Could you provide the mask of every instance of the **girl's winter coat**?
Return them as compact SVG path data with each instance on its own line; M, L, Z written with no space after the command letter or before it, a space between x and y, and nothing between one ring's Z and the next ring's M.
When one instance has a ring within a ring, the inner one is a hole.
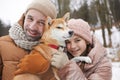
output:
M111 80L112 74L111 63L107 57L106 51L105 49L99 42L95 37L94 39L94 47L90 52L88 55L92 60L92 63L90 64L85 64L83 69L80 68L80 66L81 62L80 62L76 64L77 63L70 61L72 62L70 62L59 71L59 74L61 78L61 80Z

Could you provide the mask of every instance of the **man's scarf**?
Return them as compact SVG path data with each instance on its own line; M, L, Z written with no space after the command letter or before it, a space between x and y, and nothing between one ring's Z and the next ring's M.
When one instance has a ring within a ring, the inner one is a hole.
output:
M16 23L10 28L9 33L10 37L13 39L17 46L18 46L27 50L31 50L33 46L37 45L38 43L38 41L28 41L25 35L23 28L17 23Z

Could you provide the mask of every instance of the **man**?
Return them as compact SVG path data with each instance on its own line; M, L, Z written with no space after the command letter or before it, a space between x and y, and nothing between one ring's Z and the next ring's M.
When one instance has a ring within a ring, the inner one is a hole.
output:
M57 14L56 8L55 7L53 3L49 0L32 0L34 1L30 4L28 6L26 11L22 16L19 21L12 26L9 31L9 35L8 35L1 37L0 38L0 74L1 78L0 80L13 80L14 74L14 70L15 72L17 68L17 64L18 64L20 59L22 59L25 55L29 54L29 53L33 46L37 45L38 41L41 37L43 33L43 30L45 25L45 21L48 15L49 16L52 18L56 18Z

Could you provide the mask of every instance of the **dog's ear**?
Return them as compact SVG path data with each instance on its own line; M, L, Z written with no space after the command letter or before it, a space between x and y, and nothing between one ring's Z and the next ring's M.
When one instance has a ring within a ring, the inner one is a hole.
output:
M48 22L48 25L51 26L52 24L52 18L50 17L47 18Z
M45 30L49 29L50 25L51 27L52 22L52 18L48 16L45 23Z
M68 21L70 17L70 13L68 11L63 17L66 22Z

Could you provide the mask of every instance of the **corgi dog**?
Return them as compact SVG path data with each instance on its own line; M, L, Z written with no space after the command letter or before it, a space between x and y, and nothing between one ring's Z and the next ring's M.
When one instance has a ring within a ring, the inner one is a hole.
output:
M30 53L30 54L25 56L24 58L20 60L20 62L17 67L19 68L17 69L19 70L15 71L15 76L13 80L60 80L57 74L57 69L54 67L50 65L50 61L52 57L53 53L53 51L57 49L58 50L62 51L65 46L66 46L65 41L66 40L71 38L71 36L75 33L67 27L67 22L69 19L69 15L71 14L67 13L61 18L53 19L52 20L49 16L47 19L45 25L44 32L39 42L41 43L39 44L33 48L33 49ZM50 77L47 76L51 75L53 74L54 78ZM36 75L38 74L42 75L40 76Z

